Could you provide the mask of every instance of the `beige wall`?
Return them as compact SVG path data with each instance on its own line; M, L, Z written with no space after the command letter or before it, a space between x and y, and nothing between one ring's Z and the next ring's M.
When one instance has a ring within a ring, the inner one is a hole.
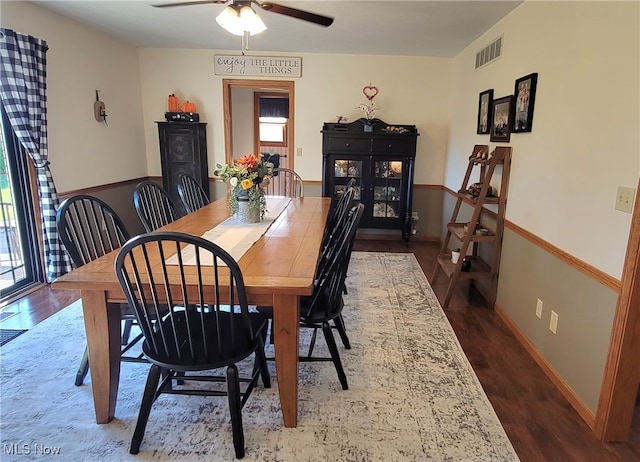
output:
M51 168L58 190L65 191L105 184L146 176L145 141L143 134L142 107L137 49L68 19L25 2L4 2L0 2L0 24L4 27L45 40L49 47L47 55L48 139ZM100 99L105 102L108 126L95 120L93 110L96 89L101 90Z
M457 57L454 63L450 148L444 183L454 191L460 185L473 144L489 144L489 137L475 134L478 93L492 87L496 98L513 94L515 79L533 72L539 73L532 133L511 134L513 156L507 219L558 247L615 277L620 278L631 215L614 210L617 185L636 187L640 170L639 139L639 63L638 2L525 2ZM475 52L501 34L505 35L503 58L474 72Z
M377 117L391 124L415 124L419 132L415 173L415 184L442 185L449 131L449 116L451 65L452 60L439 58L380 56L365 56L294 53L303 59L303 78L295 79L295 144L293 152L302 147L303 157L295 157L295 169L307 181L322 181L322 137L320 132L325 121L334 122L339 114L355 121L363 115L354 106L366 101L361 89L370 83L380 88L375 102L381 107ZM225 163L224 130L222 108L222 77L213 75L213 56L218 51L203 50L140 49L140 65L149 175L160 175L159 149L156 130L152 123L163 116L166 106L166 96L171 93L196 102L202 121L207 122L207 138L209 154L209 170L212 177L215 163ZM437 238L440 224L439 204L434 202L440 194L415 194L414 208L422 219L417 223L418 237Z
M321 131L323 123L337 121L336 116L343 115L354 121L362 115L354 106L367 100L360 90L371 82L381 90L375 100L381 108L379 117L390 124L416 124L420 133L416 164L416 183L429 184L441 184L445 161L448 133L449 90L451 74L451 60L438 58L304 54L295 53L303 59L303 77L295 80L295 148L303 148L303 157L295 157L295 168L305 180L321 180ZM164 115L167 95L174 92L183 99L189 98L197 103L202 121L208 122L207 133L211 173L216 162L224 162L224 130L222 112L222 77L213 75L213 50L140 49L140 66L149 171L150 175L159 175L158 143L153 122Z
M496 98L514 93L514 80L535 71L539 74L532 133L511 134L513 154L506 216L508 220L552 245L612 276L620 279L632 215L614 210L617 185L637 187L640 169L639 116L639 4L635 2L525 2L454 59L450 146L443 184L453 190L458 190L466 169L468 156L473 144L489 144L489 137L475 134L478 94L492 87ZM544 360L594 413L597 404L616 302L614 292L542 249L506 229L497 303L524 334ZM500 35L504 35L504 53L502 59L474 72L475 52ZM559 314L557 335L548 330L551 309ZM536 302L539 297L544 303L542 320L535 316ZM443 220L448 222L452 202L447 200Z
M232 136L233 142L232 148L236 158L244 154L254 152L254 90L250 88L231 88L231 111L234 122L232 126L233 130Z

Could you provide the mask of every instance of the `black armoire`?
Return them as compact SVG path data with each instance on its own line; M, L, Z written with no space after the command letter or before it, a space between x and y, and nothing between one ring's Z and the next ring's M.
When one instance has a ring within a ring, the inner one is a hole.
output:
M187 174L193 177L202 187L209 198L209 185L206 138L206 123L190 122L158 122L159 140L161 159L163 187L169 194L180 214L184 216L186 212L178 194L178 188L179 179L182 174Z

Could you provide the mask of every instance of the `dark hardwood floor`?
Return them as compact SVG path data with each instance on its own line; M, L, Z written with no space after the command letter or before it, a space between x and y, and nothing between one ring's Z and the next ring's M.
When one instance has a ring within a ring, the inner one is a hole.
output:
M41 288L36 290L21 298L1 308L0 309L0 328L5 329L29 329L37 324L80 298L80 291L68 290L53 290L50 285L46 285Z
M448 308L445 312L469 360L518 455L523 462L614 461L640 461L640 412L636 411L633 431L628 441L623 443L603 443L596 439L591 431L508 329L494 311L488 308L483 298L471 287L463 283L458 286ZM29 328L78 299L79 292L53 289L44 287L3 308L1 313L16 313L0 318L0 328ZM400 241L358 240L353 249L357 251L413 252L429 280L434 268L438 245L431 242L411 242L408 247ZM441 276L433 288L439 299L443 300L447 287L447 277Z

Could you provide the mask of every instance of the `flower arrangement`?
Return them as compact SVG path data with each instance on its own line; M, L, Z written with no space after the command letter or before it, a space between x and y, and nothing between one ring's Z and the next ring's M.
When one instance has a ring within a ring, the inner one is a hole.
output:
M231 186L231 193L229 199L230 208L232 213L238 212L238 197L243 195L248 197L249 205L260 209L260 218L263 218L267 211L264 190L269 183L273 170L273 163L264 161L261 154L257 155L253 154L245 154L231 165L216 164L216 169L213 174L220 178Z
M356 106L356 109L364 111L365 117L370 124L373 118L375 118L376 112L379 108L374 101L370 101L369 103L365 104L360 104Z

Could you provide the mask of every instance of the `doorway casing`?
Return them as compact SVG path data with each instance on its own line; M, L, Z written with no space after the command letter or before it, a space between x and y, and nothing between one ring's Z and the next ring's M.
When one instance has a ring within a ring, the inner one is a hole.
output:
M294 146L295 118L294 108L295 106L295 81L266 80L240 79L223 79L223 108L224 126L225 160L227 164L233 163L234 156L233 147L233 125L232 102L232 88L252 88L258 91L279 91L287 94L289 101L289 123L287 137L287 143L290 148L290 153ZM290 168L293 169L294 156L290 156Z

